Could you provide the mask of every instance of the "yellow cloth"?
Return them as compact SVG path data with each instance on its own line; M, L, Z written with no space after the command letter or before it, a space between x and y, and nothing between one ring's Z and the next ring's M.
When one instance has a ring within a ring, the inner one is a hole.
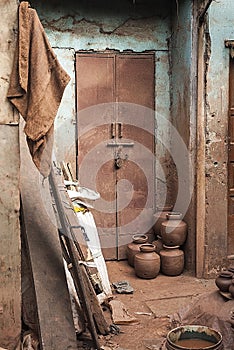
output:
M74 205L73 207L75 212L77 213L78 212L83 212L84 213L88 211L88 209L86 208L81 207Z
M57 58L50 45L36 11L30 7L29 3L24 1L19 6L19 32L11 78L7 97L18 110L26 122L24 130L26 135L29 148L33 161L43 176L47 177L49 175L51 166L51 156L53 144L53 125L63 94L64 90L70 79L69 75L65 71L58 62Z

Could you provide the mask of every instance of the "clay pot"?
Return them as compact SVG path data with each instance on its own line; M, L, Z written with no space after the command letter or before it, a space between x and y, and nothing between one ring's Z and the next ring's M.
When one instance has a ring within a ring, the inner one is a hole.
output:
M146 234L148 238L147 243L152 243L153 240L155 240L155 235L154 230L152 227L150 230L145 233Z
M234 276L234 265L230 265L232 266L229 266L227 270L230 271Z
M163 249L160 251L161 263L161 270L163 274L170 276L175 276L179 275L183 272L184 266L184 253L180 248L179 250L179 246L169 246L163 245Z
M232 297L233 299L234 297L234 280L232 277L231 282L231 283L228 290Z
M166 221L167 219L166 215L170 212L172 211L173 206L166 206L162 207L157 207L157 212L153 215L154 219L154 223L155 221L153 228L156 235L161 235L161 226L162 222Z
M148 236L144 234L136 234L132 236L132 242L127 245L127 254L128 264L133 267L134 267L134 258L136 254L136 253L140 252L140 246L148 241Z
M160 235L157 235L157 239L152 242L152 244L155 246L155 250L158 255L163 248L163 246L162 237Z
M187 236L187 225L182 219L182 214L177 212L172 212L166 214L167 220L161 223L161 233L162 239L164 244L168 246L174 246L178 245L178 246L182 245L185 241Z
M225 292L229 292L229 288L232 283L232 278L233 274L229 271L225 270L226 271L223 271L216 277L215 282L216 286L218 287L220 291Z
M151 279L155 278L158 274L160 270L160 257L155 251L155 246L151 244L147 243L140 246L140 252L135 255L134 264L135 268L135 272L138 277L145 279Z
M233 313L230 317L230 319L231 327L234 328L234 315Z

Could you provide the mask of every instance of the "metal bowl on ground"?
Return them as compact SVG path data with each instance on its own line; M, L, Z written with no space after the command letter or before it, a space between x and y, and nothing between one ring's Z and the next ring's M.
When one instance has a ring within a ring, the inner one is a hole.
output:
M166 350L189 350L193 349L206 350L219 350L223 349L222 338L221 333L211 328L206 326L196 325L185 325L171 330L167 335L166 342Z

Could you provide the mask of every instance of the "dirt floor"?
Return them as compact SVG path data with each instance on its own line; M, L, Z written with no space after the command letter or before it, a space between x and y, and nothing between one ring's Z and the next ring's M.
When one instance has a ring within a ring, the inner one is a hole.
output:
M174 322L172 315L184 306L193 301L197 297L204 293L208 293L217 289L213 280L200 280L186 273L176 277L170 277L160 274L155 279L149 280L140 279L136 276L133 268L128 265L127 261L111 262L107 262L107 267L111 284L120 281L128 281L134 290L132 294L120 294L113 290L113 299L122 302L132 317L135 318L135 322L128 324L124 324L118 325L119 334L112 334L100 337L100 342L105 350L115 349L122 350L138 350L149 349L153 350L160 349L169 330L177 326ZM104 314L109 323L113 323L111 311L107 308L104 308Z

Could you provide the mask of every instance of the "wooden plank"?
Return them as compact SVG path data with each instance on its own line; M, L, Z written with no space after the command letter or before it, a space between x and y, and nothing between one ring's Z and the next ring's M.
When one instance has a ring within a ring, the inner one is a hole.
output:
M80 261L84 258L79 245L79 241L77 241L73 231L72 226L79 227L79 223L74 211L69 210L69 202L70 200L66 191L62 185L63 178L60 175L58 169L52 169L50 176L50 183L58 214L61 226L61 231L66 242L67 250L71 260L72 266L71 272L73 276L74 281L81 305L86 315L91 335L97 349L100 348L95 325L96 324L98 331L102 334L108 334L108 326L106 322L101 308L96 295L88 277L85 267L80 265ZM71 225L70 221L72 214L76 220L76 225ZM68 218L64 209L64 203L66 203L65 207L69 214Z
M118 325L127 324L137 323L139 322L135 317L131 315L126 307L121 301L115 300L111 300L109 303L110 309L111 307L112 317L113 323Z
M12 68L13 58L15 49L17 24L17 14L18 2L14 0L9 0L5 1L0 1L1 25L0 63L1 69L0 78L1 78L0 89L0 173L1 193L0 196L0 262L0 347L9 349L13 349L16 345L20 337L21 329L21 281L20 266L21 262L20 239L19 210L19 189L18 185L19 173L19 161L18 120L18 115L17 111L13 109L6 97L9 85L9 78Z
M78 219L77 223L81 225L86 233L87 237L87 242L86 240L88 250L91 255L94 262L101 282L102 288L104 293L103 298L107 298L111 297L112 293L108 276L108 274L100 243L98 232L96 226L95 221L91 212L87 211L88 212L77 212L76 215ZM64 178L74 183L74 175L72 174L72 170L70 164L66 164L63 161L62 167ZM73 186L75 185L71 186L70 185L70 189L74 191L79 191L79 186Z
M205 153L206 142L204 128L205 122L204 93L205 89L204 84L204 47L203 42L204 32L204 28L202 25L199 29L198 64L199 68L198 73L198 90L197 111L198 109L197 118L197 162L196 160L197 168L197 179L196 194L197 198L196 217L196 277L201 278L204 274L205 248L205 235L206 227L205 229L206 215L206 198L205 200L206 192L205 163L206 158Z
M24 216L26 235L34 282L39 324L39 334L41 349L46 350L73 350L77 349L77 344L75 330L73 322L70 301L65 274L59 237L53 211L48 182L48 178L44 181L32 162L24 137L21 131L21 191L22 205Z
M90 306L96 326L100 334L105 335L109 334L109 327L105 319L103 312L101 308L93 287L89 278L86 271L85 267L81 265L81 269L83 276L84 285L85 285L86 294L90 302Z
M11 349L15 347L20 337L21 329L21 278L20 269L21 263L20 240L19 211L19 190L18 186L19 170L19 157L18 134L18 126L11 127L3 124L0 128L0 181L1 185L0 204L0 241L1 239L0 248L0 346Z

